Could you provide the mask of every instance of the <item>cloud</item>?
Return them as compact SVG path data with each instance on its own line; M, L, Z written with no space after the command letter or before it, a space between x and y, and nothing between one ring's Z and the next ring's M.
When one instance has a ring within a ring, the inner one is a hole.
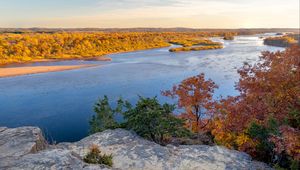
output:
M166 6L171 6L181 1L179 0L114 0L98 0L97 4L97 8L98 7L106 11L109 10L113 10L124 9L124 8L128 9L143 8L153 7Z

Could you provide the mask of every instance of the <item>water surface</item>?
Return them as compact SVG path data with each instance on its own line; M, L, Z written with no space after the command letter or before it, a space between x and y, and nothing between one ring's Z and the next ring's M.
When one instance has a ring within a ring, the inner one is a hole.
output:
M216 92L215 97L221 95L225 96L238 94L234 87L239 78L236 70L242 66L244 62L253 63L257 61L261 51L269 50L270 51L283 50L282 48L272 47L263 45L263 41L259 38L261 35L256 36L242 36L238 37L233 41L224 41L219 38L213 38L217 41L224 42L225 48L216 50L170 53L167 48L156 49L109 55L113 60L112 62L94 61L68 61L35 63L19 65L19 66L48 65L101 64L96 67L56 72L45 73L0 79L0 126L15 127L29 125L34 126L38 126L43 129L50 141L75 141L85 137L88 133L88 121L93 113L93 106L97 99L104 95L108 95L113 102L120 96L132 102L136 101L139 95L151 97L156 96L162 102L166 101L173 102L171 100L161 96L159 91L169 89L173 85L190 76L196 75L202 72L209 78L216 82L220 86Z

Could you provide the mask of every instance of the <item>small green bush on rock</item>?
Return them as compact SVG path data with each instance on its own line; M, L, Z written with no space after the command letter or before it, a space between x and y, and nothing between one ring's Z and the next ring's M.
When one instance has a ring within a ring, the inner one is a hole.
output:
M83 160L84 160L84 162L91 164L102 164L107 165L111 167L112 167L113 164L112 159L112 155L101 155L101 152L98 147L99 146L93 145L90 148L90 149L89 153L85 156Z

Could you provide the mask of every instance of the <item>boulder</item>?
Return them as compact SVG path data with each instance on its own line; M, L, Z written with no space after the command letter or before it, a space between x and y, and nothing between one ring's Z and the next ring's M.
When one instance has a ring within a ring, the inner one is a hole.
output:
M35 127L31 127L11 128L1 127L0 130L0 159L10 157L18 157L31 153L35 153L46 148L47 144L47 143L42 134L42 132L39 128Z

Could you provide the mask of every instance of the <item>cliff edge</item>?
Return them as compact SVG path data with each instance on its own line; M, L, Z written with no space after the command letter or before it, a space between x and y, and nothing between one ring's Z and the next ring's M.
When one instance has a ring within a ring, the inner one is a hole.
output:
M77 142L71 143L61 143L57 145L49 145L44 138L40 129L36 127L28 127L10 128L0 127L0 169L7 169L11 170L18 169L70 169L104 169L139 170L143 169L148 170L195 170L221 170L226 169L230 170L235 169L255 170L272 169L263 163L252 160L250 156L245 153L227 149L223 147L217 146L198 145L162 146L150 141L144 139L129 131L123 129L109 130L89 136ZM103 154L112 154L113 158L113 167L109 167L104 165L96 165L84 163L82 159L88 153L90 145L97 145Z

